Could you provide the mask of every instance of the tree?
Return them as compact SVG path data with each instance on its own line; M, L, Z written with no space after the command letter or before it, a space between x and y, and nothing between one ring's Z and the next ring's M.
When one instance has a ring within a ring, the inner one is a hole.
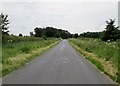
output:
M110 21L106 21L107 24L105 29L104 34L102 38L103 41L108 41L106 40L115 41L120 38L120 30L118 30L119 26L116 27L114 24L115 22L115 18L114 20L110 19Z
M64 39L70 38L71 34L67 31L63 30L60 32L60 37Z
M34 35L33 32L30 32L30 36L33 36Z
M21 33L18 35L22 37L23 36Z
M60 33L56 33L54 36L54 37L59 38L60 37Z
M8 28L9 28L8 23L9 25L8 15L4 15L2 12L0 15L0 28L2 32L2 43L7 43L7 42L9 39L8 34L9 36L8 31L9 33Z
M78 36L78 34L76 33L72 36L75 38L79 37Z
M37 27L34 29L35 35L35 37L41 37L43 33L43 32L42 28Z
M7 25L9 24L8 15L3 15L5 14L1 13L0 18L0 27L2 30L2 34L8 34L9 31L8 30L9 26Z
M49 27L43 28L36 27L34 30L35 32L35 36L38 37L45 37L43 36L48 37L54 37L59 38L60 37L64 39L72 37L72 36L67 30L57 29L53 27Z
M47 27L43 30L45 31L45 35L48 37L54 37L55 33L55 28L51 27Z
M101 37L104 32L88 32L80 34L80 37L84 37L93 38L101 38Z

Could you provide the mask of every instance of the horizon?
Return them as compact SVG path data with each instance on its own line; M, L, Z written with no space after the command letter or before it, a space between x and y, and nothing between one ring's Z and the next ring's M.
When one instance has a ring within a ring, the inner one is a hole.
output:
M106 23L110 18L112 19L116 19L115 25L118 25L118 14L117 16L118 10L118 3L116 2L71 2L73 3L69 2L38 2L40 3L34 2L11 2L2 2L2 13L5 13L3 14L8 15L8 18L10 22L10 29L9 27L10 34L19 35L19 33L23 34L24 35L29 35L29 32L34 32L34 28L37 27L53 27L59 29L67 30L71 33L73 34L76 33L80 34L84 32L99 32L104 30Z

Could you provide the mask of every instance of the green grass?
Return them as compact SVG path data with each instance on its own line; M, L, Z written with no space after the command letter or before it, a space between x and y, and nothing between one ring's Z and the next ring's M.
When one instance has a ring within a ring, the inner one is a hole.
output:
M2 70L2 75L4 76L8 74L22 66L23 66L28 62L32 60L34 58L38 56L45 51L57 44L60 40L61 39L53 38L47 38L47 40L45 40L41 38L40 37L38 41L38 39L33 41L27 41L15 42L3 44L2 49L2 67L3 65Z
M73 47L75 47L76 51L77 50L90 61L94 64L102 71L106 74L110 76L113 80L117 81L117 79L118 75L117 77L118 72L114 72L114 69L116 69L117 71L118 67L118 49L117 42L109 42L109 43L101 41L100 39L86 38L79 38L75 39L71 38L72 39L68 39L68 40ZM110 68L109 66L110 64Z
M2 64L2 49L0 45L0 65ZM0 66L0 71L0 76L2 76L2 66Z
M104 68L101 62L100 62L88 57L86 57L89 61L96 65L101 71L104 71Z
M105 58L107 62L108 61L112 61L113 62L115 67L119 66L118 65L118 51L117 47L118 49L117 44L116 42L108 43L104 42L99 39L95 39L83 38L85 39L81 38L77 38L79 39L70 39L73 43L86 51L91 52L97 55L98 58Z
M119 57L118 61L119 65L118 63L118 81L120 84L120 38L118 41L118 59Z
M48 46L58 40L59 39L50 38L47 40L40 39L39 41L28 41L22 42L8 43L3 45L2 48L2 53L3 57L2 55L2 61L4 62L6 59L16 56L17 54L28 53L33 50L35 50L35 49L44 47Z

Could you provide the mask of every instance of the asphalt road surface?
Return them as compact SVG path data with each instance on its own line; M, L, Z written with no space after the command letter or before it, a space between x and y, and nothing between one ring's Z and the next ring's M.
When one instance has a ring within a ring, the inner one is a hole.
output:
M3 84L113 84L114 82L108 77L104 74L99 71L94 65L90 63L85 59L74 49L73 48L67 41L68 40L62 40L60 43L53 48L44 53L43 55L33 60L23 67L12 73L8 75L3 78Z

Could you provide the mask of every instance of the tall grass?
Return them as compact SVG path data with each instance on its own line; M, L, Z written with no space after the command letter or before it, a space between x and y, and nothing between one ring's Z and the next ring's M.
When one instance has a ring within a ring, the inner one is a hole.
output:
M36 38L38 39L33 41L29 40L23 41L17 42L19 41L15 42L10 42L3 44L2 49L2 62L3 68L2 72L3 76L10 73L11 72L19 68L19 67L24 65L29 61L35 57L39 55L44 51L55 45L54 43L55 43L60 40L56 38L47 38L47 40L46 40L42 38Z
M110 71L114 71L113 69L115 68L117 71L118 67L118 49L117 42L104 42L99 39L87 38L79 38L75 39L71 38L70 40L69 38L69 42L70 42L74 45L72 46L76 46L75 48L79 51L85 56L86 56L87 59L97 66L100 70L109 75L110 75L110 77L116 81L117 81L117 72L113 73L110 73ZM112 65L110 66L112 68L105 68L106 67L110 67L108 66L106 65ZM106 71L105 71L106 69L110 69ZM81 48L79 49L76 48ZM103 66L104 68L102 68ZM89 54L91 55L88 55ZM93 58L90 58L91 57Z
M96 55L97 55L98 58L105 58L106 61L112 61L113 62L115 67L119 66L118 65L118 47L116 42L109 42L109 43L101 41L100 39L95 39L83 38L79 38L77 39L70 39L71 41L79 47L85 50L86 51L94 53Z
M0 30L0 76L2 76L2 35Z
M2 58L3 60L1 61L6 61L4 60L8 58L11 57L9 58L16 56L18 54L26 53L36 49L39 48L45 47L51 45L49 44L53 43L59 39L49 38L48 39L48 40L41 39L38 41L30 41L16 42L11 43L3 44L2 49L2 56L3 54Z

